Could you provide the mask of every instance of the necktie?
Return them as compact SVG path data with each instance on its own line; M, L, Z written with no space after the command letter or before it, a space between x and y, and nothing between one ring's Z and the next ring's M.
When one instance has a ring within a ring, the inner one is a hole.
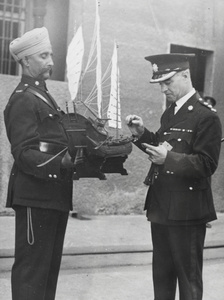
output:
M175 107L176 107L176 103L174 101L172 104L168 109L168 120L170 121L174 115Z

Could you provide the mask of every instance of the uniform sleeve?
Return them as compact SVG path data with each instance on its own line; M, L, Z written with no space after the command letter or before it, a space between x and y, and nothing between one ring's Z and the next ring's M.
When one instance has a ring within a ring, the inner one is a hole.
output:
M155 133L151 132L146 128L144 128L144 132L142 136L137 140L134 143L139 149L145 152L146 152L144 147L142 147L141 143L146 143L156 146L158 145L159 139L158 133Z
M171 152L173 151L168 152L165 162L163 166L162 171L164 173L193 178L210 177L215 171L218 165L219 153L220 155L221 141L222 133L220 120L219 120L218 116L214 114L213 116L210 115L200 119L197 127L195 136L192 142L192 153L190 154Z
M4 112L5 122L8 138L11 144L11 151L17 166L20 170L29 175L32 175L38 178L52 180L58 180L61 176L60 167L61 161L61 157L57 157L49 163L42 167L36 167L49 159L54 155L47 154L40 151L39 148L40 137L38 131L38 124L37 105L34 96L26 93L19 93L13 95L8 104Z

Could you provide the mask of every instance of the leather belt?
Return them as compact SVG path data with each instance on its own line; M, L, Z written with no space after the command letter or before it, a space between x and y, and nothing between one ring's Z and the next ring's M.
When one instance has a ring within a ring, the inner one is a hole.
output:
M39 144L39 148L41 152L47 153L50 154L55 155L62 151L64 149L68 147L65 145L52 143L44 142L41 141ZM64 153L63 154L64 156Z

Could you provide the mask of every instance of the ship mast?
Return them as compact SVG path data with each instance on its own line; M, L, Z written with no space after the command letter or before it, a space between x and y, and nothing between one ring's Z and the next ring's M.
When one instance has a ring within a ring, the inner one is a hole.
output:
M119 101L120 97L119 90L119 77L118 60L118 55L117 56L117 62L116 60L117 67L116 65L117 78L116 85L117 83L116 92L116 97L117 101L116 110L116 138L118 138L119 128L118 130L119 126L119 105L120 105ZM118 49L118 45L115 41L115 45L116 49ZM118 52L117 50L117 55L118 53Z
M97 37L97 59L96 76L97 94L98 113L98 117L101 118L102 118L102 74L101 55L101 49L100 30L100 22L99 11L100 1L96 0L96 15Z

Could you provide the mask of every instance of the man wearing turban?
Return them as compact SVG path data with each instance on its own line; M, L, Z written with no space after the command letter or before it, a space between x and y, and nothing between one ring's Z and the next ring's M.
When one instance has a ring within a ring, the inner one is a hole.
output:
M64 238L69 212L72 208L72 186L73 164L68 150L68 141L66 133L60 121L63 113L49 93L45 82L50 76L53 66L52 49L47 29L43 27L34 29L26 33L21 37L12 41L10 45L10 52L14 58L22 67L22 80L12 94L4 111L5 124L8 138L11 145L11 151L14 161L9 180L8 193L6 206L14 208L16 225L15 234L15 259L12 269L12 300L54 300L61 260Z

